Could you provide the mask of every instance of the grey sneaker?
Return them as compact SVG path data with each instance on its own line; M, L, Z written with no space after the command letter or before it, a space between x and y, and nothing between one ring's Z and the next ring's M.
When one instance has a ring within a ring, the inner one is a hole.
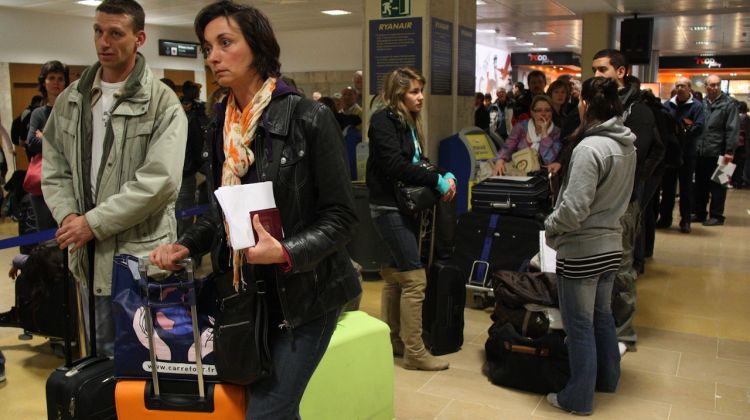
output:
M546 397L547 400L552 406L569 413L584 416L592 415L592 411L586 412L579 412L570 410L565 408L560 405L557 399L557 393L549 393Z

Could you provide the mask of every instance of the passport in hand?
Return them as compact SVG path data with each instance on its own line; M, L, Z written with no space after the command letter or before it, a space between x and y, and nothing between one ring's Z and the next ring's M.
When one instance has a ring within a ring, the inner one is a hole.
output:
M282 240L284 236L280 213L278 208L270 208L268 209L258 210L250 212L251 225L254 226L252 222L255 215L259 215L259 221L263 227L271 236L280 241ZM256 245L258 242L258 235L254 227L253 228L253 233Z

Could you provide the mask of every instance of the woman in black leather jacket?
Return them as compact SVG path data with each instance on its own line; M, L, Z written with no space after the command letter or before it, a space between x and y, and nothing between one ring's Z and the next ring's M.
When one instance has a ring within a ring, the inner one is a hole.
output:
M196 17L195 28L209 66L219 84L230 89L229 96L219 108L215 119L211 179L216 187L272 180L275 201L280 212L285 238L279 241L270 236L256 218L251 223L260 236L255 246L244 250L228 249L222 214L214 200L211 209L174 244L162 245L151 253L151 260L163 269L177 269L176 262L190 255L201 255L210 249L220 292L237 283L238 275L249 284L248 276L264 279L270 315L269 341L273 363L273 376L251 385L247 419L283 419L299 417L299 404L307 384L329 343L341 308L345 303L361 293L361 287L344 246L352 237L357 222L341 132L332 113L322 104L302 98L279 78L279 47L267 18L255 8L230 2L218 2L205 7Z
M426 275L418 251L418 229L414 219L399 213L394 194L394 185L398 180L410 185L422 185L437 189L447 202L455 196L455 178L451 173L442 171L435 172L414 164L421 160L424 137L421 115L424 99L422 92L425 84L425 79L416 69L400 68L387 75L380 95L385 107L372 115L368 132L370 153L368 158L366 182L370 193L370 210L376 229L388 245L393 261L393 267L383 269L380 276L385 280L381 305L384 320L389 324L394 355L404 356L403 366L408 369L431 370L448 369L448 363L431 355L426 349L422 340L422 306L426 285Z

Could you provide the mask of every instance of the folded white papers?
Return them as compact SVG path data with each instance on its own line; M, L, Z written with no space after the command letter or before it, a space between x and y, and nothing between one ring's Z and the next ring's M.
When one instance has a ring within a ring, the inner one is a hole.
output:
M712 175L711 180L722 185L727 185L729 182L734 172L736 165L730 162L726 163L723 156L719 156L717 163L718 165L716 169Z
M539 240L540 250L539 254L540 258L541 272L556 273L556 251L548 246L547 247L545 236L545 231L539 231Z
M247 248L255 245L255 240L252 231L250 216L251 211L276 208L271 181L233 186L219 187L214 193L223 211L229 227L230 242L233 249L238 250Z

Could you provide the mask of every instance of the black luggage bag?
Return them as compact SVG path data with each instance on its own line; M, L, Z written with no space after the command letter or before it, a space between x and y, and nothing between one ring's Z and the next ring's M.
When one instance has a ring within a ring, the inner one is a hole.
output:
M465 277L459 267L445 261L436 260L430 268L423 306L423 342L433 355L441 355L455 352L461 349L463 341L465 294Z
M76 333L76 326L74 321L77 317L76 306L69 303L75 302L74 289L64 283L70 281L63 268L63 253L58 248L56 244L49 241L40 244L33 249L15 282L15 311L19 325L25 332L46 337L64 338L65 332L65 321L69 323L73 337ZM60 316L60 308L65 308L66 302L68 307L72 310L74 315L69 318ZM69 301L63 302L65 295Z
M455 252L451 262L459 266L464 273L464 278L469 280L469 284L481 286L490 291L491 287L489 274L498 270L525 271L524 267L528 262L539 250L539 231L544 229L542 222L537 219L493 213L479 213L471 211L460 216L456 234L456 243Z
M52 372L46 383L46 396L48 420L103 420L116 419L114 398L115 384L113 359L97 355L93 279L89 278L88 284L89 298L89 355L73 362L72 347L72 328L65 328L65 365ZM64 270L70 280L64 282L65 288L64 294L69 295L68 289L73 282L68 269L67 250L63 256ZM64 317L71 321L75 312L71 309L74 304L63 298L64 305L63 310ZM89 264L93 269L93 244L89 245ZM78 328L85 328L81 322ZM63 324L69 325L70 321Z
M471 203L473 211L484 212L491 212L526 217L537 217L548 213L551 208L549 198L549 185L545 178L540 176L528 177L517 177L500 176L488 178L480 183L473 186L471 193Z
M487 361L487 373L491 382L497 385L542 394L561 391L569 380L570 372L567 349L564 341L565 335L561 330L555 330L539 338L533 339L521 336L511 324L502 324L494 323L489 330L489 337L485 345Z

